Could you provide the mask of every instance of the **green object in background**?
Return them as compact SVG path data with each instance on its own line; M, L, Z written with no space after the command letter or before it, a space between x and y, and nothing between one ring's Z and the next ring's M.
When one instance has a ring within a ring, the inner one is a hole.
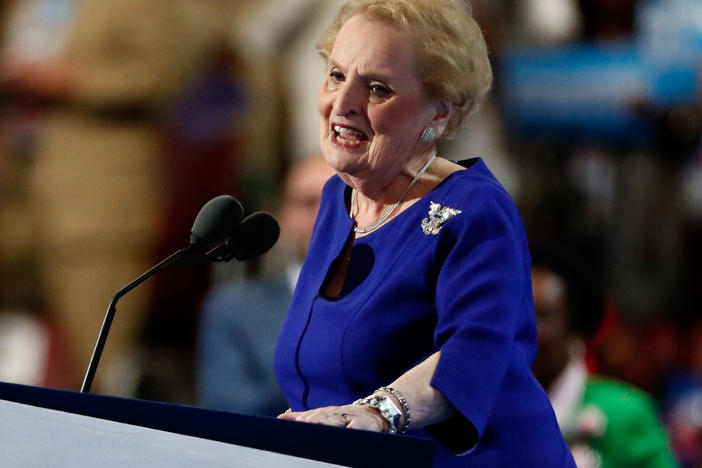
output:
M652 398L642 391L622 382L599 377L590 377L587 382L579 418L581 429L592 431L588 444L601 458L601 468L663 468L678 467L669 445L668 438L658 418Z

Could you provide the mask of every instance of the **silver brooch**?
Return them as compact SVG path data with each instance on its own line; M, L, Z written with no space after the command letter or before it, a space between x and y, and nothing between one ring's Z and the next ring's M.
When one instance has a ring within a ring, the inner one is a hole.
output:
M454 216L461 213L461 210L454 209L447 206L443 207L438 203L430 202L429 217L422 220L421 226L425 235L437 235L441 229L442 225Z

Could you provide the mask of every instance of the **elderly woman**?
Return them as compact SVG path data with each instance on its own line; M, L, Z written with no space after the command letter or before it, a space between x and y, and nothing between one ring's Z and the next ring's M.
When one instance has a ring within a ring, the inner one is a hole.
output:
M530 366L536 351L536 331L530 282L530 259L521 221L512 200L479 158L456 163L436 157L436 140L449 137L490 87L492 77L485 42L466 2L455 0L349 0L317 45L327 64L327 74L319 92L318 109L321 116L321 144L324 156L337 173L326 184L310 249L278 341L275 359L276 374L291 408L280 418L376 431L403 432L438 440L435 466L493 466L574 467L545 393L531 373Z

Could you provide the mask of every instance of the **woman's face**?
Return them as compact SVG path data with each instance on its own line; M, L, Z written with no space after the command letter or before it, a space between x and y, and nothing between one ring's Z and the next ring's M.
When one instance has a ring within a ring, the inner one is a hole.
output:
M328 163L343 175L374 180L386 184L404 170L412 159L423 154L429 149L429 145L420 141L420 136L425 127L429 125L436 114L437 101L427 97L416 71L414 47L409 38L396 28L357 14L348 20L340 30L328 60L327 75L320 89L317 106L321 117L321 149Z

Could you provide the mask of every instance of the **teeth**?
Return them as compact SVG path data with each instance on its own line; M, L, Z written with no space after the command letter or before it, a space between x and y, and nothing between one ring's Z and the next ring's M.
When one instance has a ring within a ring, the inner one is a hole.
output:
M365 135L361 132L348 128L338 125L334 125L333 128L337 135L337 140L344 145L351 146L356 146L361 144L361 140L365 138Z
M337 140L343 144L348 146L353 145L358 145L361 143L359 139L353 138L345 138L339 135L338 137L337 135Z
M346 137L351 137L355 140L357 140L363 137L362 133L355 130L337 125L335 125L334 130L341 135L343 135Z

